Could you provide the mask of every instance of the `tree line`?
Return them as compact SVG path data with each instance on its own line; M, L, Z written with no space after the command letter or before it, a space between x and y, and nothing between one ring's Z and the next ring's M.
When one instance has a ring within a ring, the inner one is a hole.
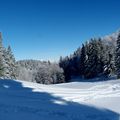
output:
M101 38L97 38L91 39L84 44L82 44L82 47L78 48L72 55L64 57L65 58L61 57L60 56L60 60L59 65L64 69L64 73L66 81L69 81L72 77L77 76L79 76L83 78L88 79L98 77L108 77L113 75L117 75L118 78L120 78L120 32L119 32L117 37L118 38L114 40L115 44L109 44L104 40Z
M65 82L64 76L63 72L64 73L63 69L59 67L59 64L55 63L51 63L50 61L46 61L32 60L19 60L21 61L17 61L17 67L18 65L17 72L18 74L17 79L24 80L32 82L35 82L43 84L52 84L61 83Z
M47 61L30 60L24 60L16 61L13 53L10 46L7 47L9 48L5 48L2 43L2 35L0 32L0 78L3 79L16 79L30 81L39 83L44 84L50 84L61 83L65 82L64 76L63 72L64 72L62 68L60 68L58 63L51 63L50 61L46 62Z
M118 79L119 77L120 79L120 31L117 36L114 40L115 44L107 42L104 39L100 38L95 38L91 39L83 44L74 53L69 56L64 57L60 57L60 59L58 63L52 63L49 61L29 60L24 60L16 61L13 53L12 52L11 47L5 48L2 43L2 35L0 32L0 78L9 79L17 79L35 82L45 84L52 84L59 83L68 82L72 77L79 76L82 78L88 79L98 77L108 77L114 75L116 75Z

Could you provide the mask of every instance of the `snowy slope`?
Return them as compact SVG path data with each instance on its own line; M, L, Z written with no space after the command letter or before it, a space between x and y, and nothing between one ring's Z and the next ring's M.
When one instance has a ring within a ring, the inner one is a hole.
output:
M100 82L74 82L55 85L44 85L16 80L0 80L0 120L120 120L120 80L115 80Z

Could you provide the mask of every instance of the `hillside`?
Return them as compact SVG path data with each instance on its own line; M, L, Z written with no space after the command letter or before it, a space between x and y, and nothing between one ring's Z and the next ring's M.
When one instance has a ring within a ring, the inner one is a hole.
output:
M98 82L76 82L66 83L54 85L43 85L35 83L28 82L16 80L0 80L0 120L54 120L119 120L120 116L120 103L119 105L120 97L120 81L118 80L114 80Z

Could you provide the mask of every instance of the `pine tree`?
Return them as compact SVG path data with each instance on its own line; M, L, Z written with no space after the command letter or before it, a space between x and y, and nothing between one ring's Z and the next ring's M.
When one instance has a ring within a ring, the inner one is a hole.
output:
M98 74L98 66L99 62L98 51L97 42L94 38L94 41L92 38L88 46L87 54L87 58L85 66L85 75L84 73L85 78L92 78L97 76Z
M100 37L97 41L96 39L97 51L98 58L97 69L97 76L99 76L103 75L104 71L104 66L106 61L106 57L105 53L106 51L105 50L105 46L102 41Z
M79 67L80 67L79 70L81 76L83 76L85 71L85 67L86 57L86 50L84 45L83 43L81 50L80 60Z
M16 63L15 58L13 54L10 46L8 46L7 53L8 53L8 57L9 61L8 61L10 69L9 70L10 74L10 78L15 79L16 77Z
M4 70L3 57L3 51L2 38L2 33L0 31L0 77L3 77L4 75Z
M4 49L4 59L5 67L4 68L5 72L4 77L8 79L15 79L16 77L16 64L14 56L11 50L11 48L9 45L7 49Z
M64 73L64 74L66 82L68 82L71 78L71 59L67 56L64 58L60 57L60 60L59 65L62 69L63 67Z
M0 77L3 77L4 73L4 70L2 57L1 52L0 53Z
M117 78L120 78L120 31L117 39L117 43L115 57L115 64L116 68Z

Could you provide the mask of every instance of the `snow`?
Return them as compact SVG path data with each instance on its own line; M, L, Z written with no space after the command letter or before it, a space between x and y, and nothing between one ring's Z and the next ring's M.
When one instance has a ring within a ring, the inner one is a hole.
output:
M65 83L54 85L45 85L34 83L24 81L14 80L0 80L0 120L120 120L120 80L115 80L96 82L77 82Z

